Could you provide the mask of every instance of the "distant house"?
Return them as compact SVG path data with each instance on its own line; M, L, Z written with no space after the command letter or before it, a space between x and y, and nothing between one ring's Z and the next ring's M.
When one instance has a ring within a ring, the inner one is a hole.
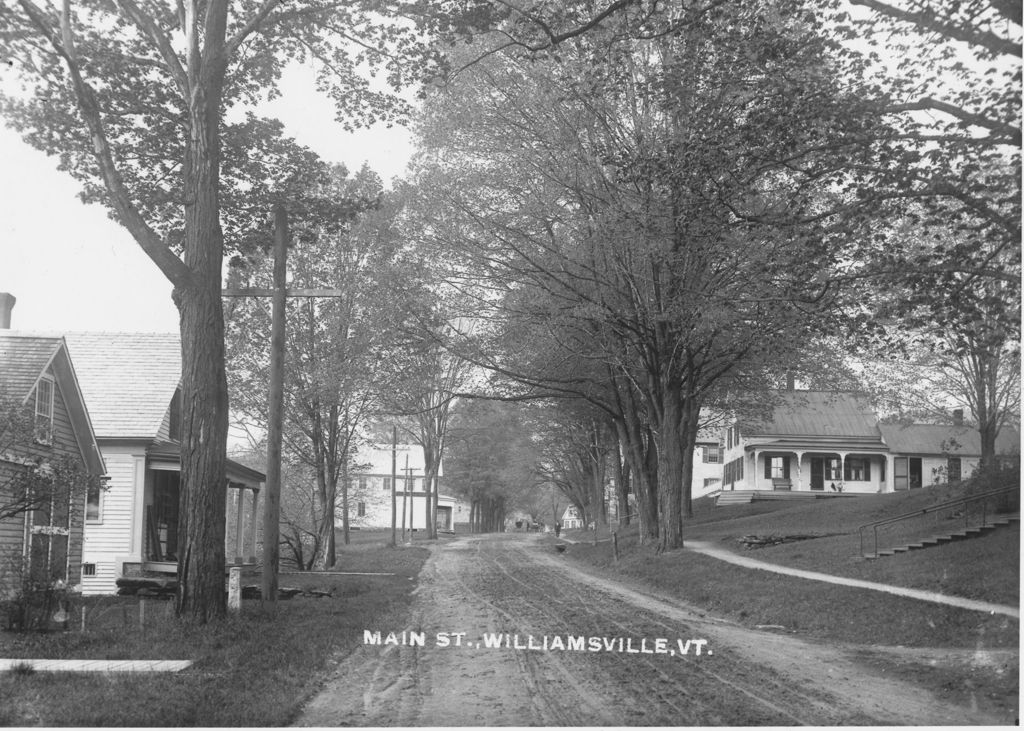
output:
M701 429L698 434L695 446L691 484L691 498L697 498L718 490L722 489L722 465L724 461L724 451L718 431L710 429Z
M349 507L349 527L360 529L390 528L392 523L392 445L368 445L359 451L350 470ZM395 451L395 472L397 476L395 508L395 519L398 530L402 530L403 518L406 529L425 530L429 522L427 496L424 483L425 464L422 446L413 444L399 444ZM439 493L436 519L437 531L453 532L457 523L469 523L468 509L463 502L454 497ZM342 519L340 512L336 517L336 525L340 527ZM438 476L443 487L443 463Z
M911 489L938 483L951 482L968 477L979 465L981 454L980 435L976 429L964 425L882 424L880 430L890 453L891 467L891 479L887 487L892 490ZM1020 460L1020 432L1012 428L1003 428L997 438L996 451L1000 457Z
M61 336L39 335L0 329L0 401L14 408L28 407L35 414L31 433L23 435L8 432L0 442L0 506L11 505L16 496L4 492L27 470L48 470L57 459L67 457L94 479L93 487L84 492L59 489L41 506L0 521L0 561L20 561L33 580L48 583L59 579L70 585L80 584L81 578L84 521L100 500L99 479L106 471L66 343ZM0 570L0 591L12 589L17 574L4 565ZM0 293L0 306L7 306L4 327L8 324L14 297Z
M724 441L723 488L727 490L765 490L836 491L870 493L884 491L890 479L887 456L887 446L883 440L877 417L865 398L848 392L787 391L777 394L777 402L767 418L738 420L725 430Z
M964 425L882 424L866 399L850 392L785 391L778 394L769 418L737 420L725 431L725 462L722 469L724 490L799 491L862 493L892 492L967 478L980 462L980 440L977 431ZM1001 430L996 452L1019 461L1021 435L1015 428Z
M83 592L91 594L114 593L118 576L142 572L174 573L177 569L180 483L181 404L180 399L181 348L178 334L128 333L78 333L65 335L107 469L108 486L86 520L83 559ZM228 459L225 494L227 508L226 551L229 563L255 563L260 489L266 477L260 472Z
M577 530L585 528L583 517L578 508L572 504L566 507L561 520L563 530Z

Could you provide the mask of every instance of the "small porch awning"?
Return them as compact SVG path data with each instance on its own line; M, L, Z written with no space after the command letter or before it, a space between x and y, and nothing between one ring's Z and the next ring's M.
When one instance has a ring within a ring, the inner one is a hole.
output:
M147 449L147 464L152 469L157 470L180 471L180 444L172 441L154 441ZM259 488L266 480L266 474L228 458L226 462L226 470L229 487L237 489L248 488Z

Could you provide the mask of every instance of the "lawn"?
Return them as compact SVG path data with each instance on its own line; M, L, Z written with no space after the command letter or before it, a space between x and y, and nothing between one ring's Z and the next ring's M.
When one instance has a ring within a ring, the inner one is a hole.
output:
M611 542L590 543L593 534L569 535L583 541L568 548L569 557L649 584L690 603L748 625L776 625L788 631L831 640L861 644L975 648L1016 647L1020 639L1016 620L863 590L833 585L740 567L684 549L657 554L651 548L638 545L634 526L618 532L619 562L613 563ZM977 485L939 487L894 494L798 502L764 502L717 508L708 500L695 501L694 519L684 522L684 538L715 542L716 546L768 562L873 581L935 591L975 599L1019 606L1019 528L1003 528L984 536L871 561L861 557L857 527L871 521L943 501ZM812 534L822 537L748 550L737 540L744 535L787 535Z
M350 546L339 546L339 571L383 572L395 576L347 576L335 574L283 574L280 585L329 592L327 597L300 596L279 603L276 613L256 601L244 601L241 615L203 627L180 623L172 619L170 602L146 601L145 626L139 626L139 603L133 598L90 599L86 631L33 634L0 633L0 657L21 657L141 659L192 659L195 665L180 673L160 674L0 673L0 726L261 726L286 725L295 717L304 701L318 689L333 660L348 653L360 643L366 623L401 622L419 571L430 552L424 547L385 548L382 541L366 537Z

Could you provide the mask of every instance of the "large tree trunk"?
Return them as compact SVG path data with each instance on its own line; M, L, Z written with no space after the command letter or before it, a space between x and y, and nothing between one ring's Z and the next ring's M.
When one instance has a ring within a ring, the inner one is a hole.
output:
M183 421L181 464L177 614L203 622L223 616L226 612L225 575L226 481L226 444L228 424L228 401L224 354L223 324L220 294L219 265L214 276L208 277L204 287L179 291L178 298L181 317Z
M620 441L625 447L625 453L633 478L634 493L636 498L636 516L639 522L639 540L642 545L656 541L658 537L658 516L656 496L657 476L657 465L653 437L650 432L642 427L639 417L631 407L624 410L624 420L615 424L620 430Z
M682 425L682 439L681 443L683 451L682 476L681 517L685 519L693 518L692 497L692 484L697 433L699 425L699 418L700 406L691 399L684 402Z
M614 452L614 468L615 490L617 506L617 519L620 527L629 526L631 518L628 500L630 472L629 462L623 459L624 450L620 441Z
M680 389L677 383L671 382L665 387L661 407L661 419L657 427L658 475L659 551L670 550L683 547L682 527L682 503L684 450L682 428L683 411L680 396Z
M226 444L228 425L228 398L225 362L222 292L223 235L219 216L220 110L225 62L222 58L227 11L225 2L211 2L205 22L205 46L200 57L199 48L191 49L188 66L192 89L189 110L189 133L183 170L185 205L185 232L184 263L192 273L192 282L175 290L175 299L179 309L182 353L183 433L182 437L177 614L203 622L226 615L225 565L226 491Z

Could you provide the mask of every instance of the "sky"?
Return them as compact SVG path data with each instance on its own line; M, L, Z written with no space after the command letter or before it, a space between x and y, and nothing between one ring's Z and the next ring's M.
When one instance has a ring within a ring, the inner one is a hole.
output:
M83 204L77 197L78 185L68 174L57 171L57 160L23 143L15 132L3 126L0 118L0 290L18 298L12 314L12 329L47 332L98 331L121 332L177 332L178 314L171 300L171 285L125 230L110 220L104 207ZM285 96L265 106L260 113L282 120L289 134L330 161L343 163L354 171L366 161L387 181L402 174L413 150L408 130L379 128L348 133L335 121L331 102L316 93L311 71L293 67L284 75Z

